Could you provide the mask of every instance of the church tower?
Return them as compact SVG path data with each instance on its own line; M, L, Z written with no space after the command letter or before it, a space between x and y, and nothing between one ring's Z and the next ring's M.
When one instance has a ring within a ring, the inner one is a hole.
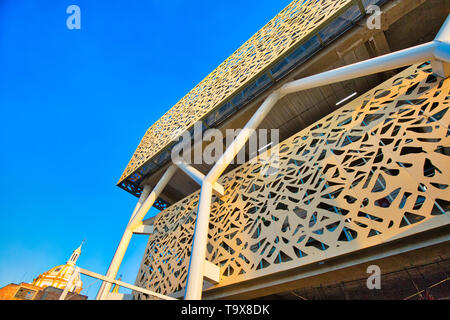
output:
M75 269L75 265L81 253L81 249L84 242L84 239L81 244L78 248L74 250L71 256L65 265L56 266L44 273L43 273L33 280L33 285L44 288L49 286L61 289L63 289L69 284L69 292L73 292L80 293L82 289L82 282L79 275L72 281L74 282L68 284L68 281Z
M78 248L74 250L69 260L68 260L66 264L69 265L74 266L79 257L81 253L81 248L85 240L83 240L81 244Z

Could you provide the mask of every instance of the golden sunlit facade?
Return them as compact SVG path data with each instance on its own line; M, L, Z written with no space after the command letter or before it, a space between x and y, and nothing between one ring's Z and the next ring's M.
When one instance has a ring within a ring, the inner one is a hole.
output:
M403 237L448 225L450 221L450 174L450 140L448 128L450 123L450 80L434 76L428 63L406 70L286 140L279 144L279 168L272 168L273 174L267 174L270 164L270 154L261 156L266 162L251 161L226 174L218 182L225 187L225 196L214 198L211 210L206 259L220 267L220 282L209 290L214 290L290 270L393 241ZM137 279L139 286L164 294L172 294L183 289L186 284L189 260L196 219L199 191L160 212L154 222L154 232L150 237Z
M325 0L319 2L315 0L295 0L276 16L194 88L148 129L119 180L119 186L137 195L140 191L134 190L135 182L140 180L147 170L142 167L145 163L160 155L163 149L174 143L184 131L189 130L195 122L206 117L214 110L220 107L242 89L264 73L266 69L276 64L281 57L300 44L307 42L335 17L348 12L359 11L360 1L356 0Z

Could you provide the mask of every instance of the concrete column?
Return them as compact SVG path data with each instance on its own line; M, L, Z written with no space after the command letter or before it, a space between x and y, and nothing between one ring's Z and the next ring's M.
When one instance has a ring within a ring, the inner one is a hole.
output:
M106 277L110 279L115 279L119 270L120 266L133 234L134 229L138 227L147 213L154 203L164 188L173 176L177 168L175 165L171 165L164 174L151 193L149 193L150 189L150 186L145 186L137 205L127 226L115 253L108 270ZM97 300L105 299L111 288L111 282L103 282L96 297Z

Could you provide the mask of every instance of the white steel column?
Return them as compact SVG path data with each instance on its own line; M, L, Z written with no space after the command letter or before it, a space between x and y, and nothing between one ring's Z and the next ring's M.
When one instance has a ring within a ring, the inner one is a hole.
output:
M115 278L119 269L124 255L127 249L132 236L132 231L127 227L124 232L111 262L107 272L106 276L109 277L114 273L113 279ZM149 185L145 185L143 190L132 214L129 221L132 221L133 218L139 210L142 204L148 196L150 192L151 187ZM98 300L104 297L103 293L106 291L107 294L110 289L111 285L107 282L102 282L96 298Z
M450 41L450 15L448 15L445 21L441 27L439 31L434 40L437 41L441 42L445 42L449 43Z
M79 268L79 273L84 274L88 276L102 280L106 282L110 282L119 286L123 287L139 292L152 296L165 300L176 300L178 299L172 297L156 293L156 292L143 288L123 282L119 280L115 280L85 269Z
M79 273L79 268L76 266L74 266L74 270L67 282L66 286L63 291L59 298L59 300L65 300L66 297L69 291L71 285L78 275Z
M175 164L184 172L189 176L197 183L201 186L205 177L200 171L193 167L183 162L176 162ZM223 196L225 191L224 190L223 186L216 182L212 184L213 190L218 196Z
M434 53L435 59L433 59L432 64L433 71L440 76L445 78L450 76L450 15L449 15L440 30L435 39L435 41L440 42L440 46L436 49Z
M156 200L175 173L178 168L173 164L169 166L169 167L159 181L145 201L136 213L134 218L128 224L127 228L133 229L137 227L142 221L148 211L153 205Z
M146 185L142 193L130 220L126 228L112 260L106 275L106 278L115 279L126 251L127 249L135 228L139 227L139 226L146 214L167 184L173 176L177 168L175 165L171 165L164 174L150 194L150 187ZM97 300L105 299L111 288L111 282L103 282L96 297Z
M450 55L450 47L447 42L450 37L450 21L448 17L435 41L371 59L287 83L269 95L236 138L204 179L202 184L195 228L185 296L185 300L197 300L202 298L203 274L205 260L212 192L212 186L248 140L253 130L257 128L279 99L287 94L317 87L386 71L434 59L438 56L447 62Z
M217 180L229 164L245 144L249 138L254 129L256 129L281 96L277 91L268 96L264 102L220 158L204 179L202 184L194 234L193 243L189 267L185 297L188 300L197 300L201 298L203 283L203 273L206 254L206 250L212 193L213 185Z

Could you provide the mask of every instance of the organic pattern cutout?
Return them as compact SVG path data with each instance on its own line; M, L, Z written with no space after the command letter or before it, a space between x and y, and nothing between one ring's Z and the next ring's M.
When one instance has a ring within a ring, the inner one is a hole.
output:
M182 133L242 87L289 49L293 47L326 22L337 12L350 4L354 0L296 0L291 3L261 29L195 87L156 122L148 129L128 164L120 179L119 184L170 143L176 140ZM140 191L132 191L138 194Z
M450 81L434 76L428 63L406 70L280 144L279 168L275 175L265 176L260 173L272 163L246 163L221 178L220 182L226 187L226 193L222 200L215 198L211 212L207 259L221 267L221 280L218 287L294 268L372 246L449 223L450 199L449 187L450 183ZM172 293L185 287L199 191L161 212L155 223L156 234L151 235L137 279L137 284L164 294Z

